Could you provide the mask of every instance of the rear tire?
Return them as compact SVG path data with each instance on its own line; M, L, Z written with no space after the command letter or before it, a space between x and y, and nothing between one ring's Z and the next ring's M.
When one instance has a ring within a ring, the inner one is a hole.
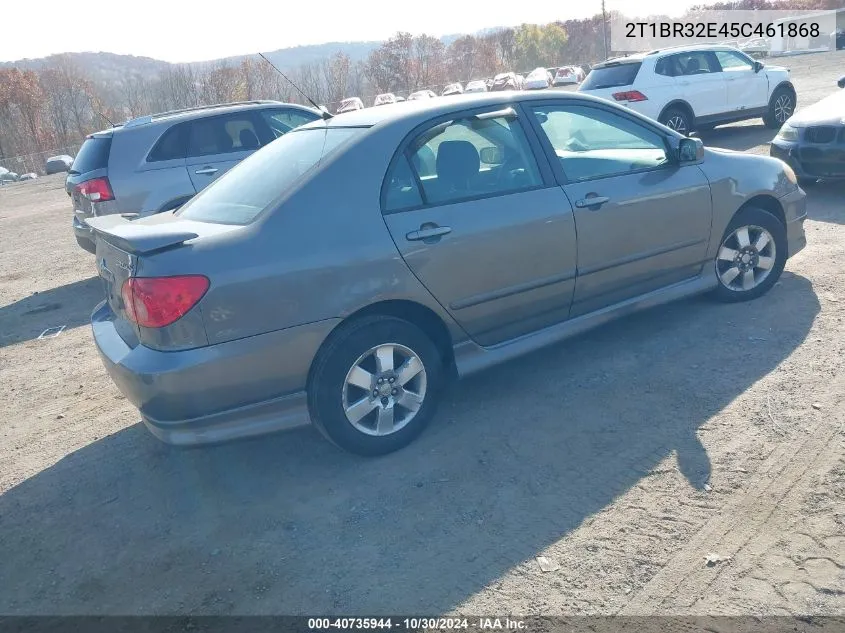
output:
M325 437L344 450L364 456L382 455L398 450L413 441L425 428L433 416L441 393L445 374L442 357L436 346L423 331L410 322L390 316L368 316L342 326L334 333L315 359L309 381L308 400L310 415L315 425Z
M767 113L763 118L764 124L771 129L779 129L787 119L795 112L796 102L795 94L788 87L779 87L772 95L770 99Z
M784 268L787 257L787 246L786 228L774 215L760 208L747 207L736 214L725 231L714 263L719 284L713 292L713 297L722 302L739 302L755 299L763 295L776 283Z
M693 128L693 120L689 113L685 109L677 107L670 107L663 112L659 118L659 122L668 127L686 136L690 134Z

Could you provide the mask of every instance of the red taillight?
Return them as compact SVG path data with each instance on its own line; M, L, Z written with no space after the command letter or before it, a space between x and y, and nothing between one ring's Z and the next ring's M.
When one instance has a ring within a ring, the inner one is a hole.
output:
M639 91L636 90L632 91L627 91L615 93L612 95L615 100L620 101L638 102L647 100L647 97Z
M167 326L178 320L200 301L208 289L210 280L200 275L151 278L128 278L120 289L127 316L132 321L143 327L156 328Z
M102 177L89 180L79 184L74 187L75 191L92 201L97 202L109 201L114 199L113 193L108 178Z

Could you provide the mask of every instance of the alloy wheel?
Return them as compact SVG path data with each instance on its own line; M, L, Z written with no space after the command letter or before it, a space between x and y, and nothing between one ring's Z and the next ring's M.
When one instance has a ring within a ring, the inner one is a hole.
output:
M688 127L686 121L683 117L679 115L675 115L667 120L666 124L669 128L674 130L681 134L686 135L688 132Z
M357 430L367 435L382 436L393 434L405 427L414 419L423 403L427 388L427 374L421 359L414 351L403 345L395 343L386 343L371 348L359 357L347 373L342 389L342 406L348 422Z
M716 272L720 282L727 289L736 292L747 292L759 286L770 274L776 263L776 247L774 239L770 232L760 226L748 225L737 228L724 240L719 250L716 261Z
M791 97L787 94L783 94L776 99L774 106L774 113L775 119L778 123L782 124L793 115L794 105Z

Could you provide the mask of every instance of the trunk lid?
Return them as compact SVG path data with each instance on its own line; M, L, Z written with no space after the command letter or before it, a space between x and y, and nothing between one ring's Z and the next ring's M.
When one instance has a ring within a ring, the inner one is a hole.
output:
M615 102L614 93L630 91L633 87L641 66L641 61L634 59L620 61L608 62L604 65L593 68L584 80L579 86L578 91Z
M103 284L106 299L116 318L116 325L120 324L119 332L124 340L128 342L131 335L137 338L138 333L137 325L127 320L125 306L121 294L123 283L130 277L134 275L137 268L137 255L129 253L104 239L96 239L96 259L98 272Z
M95 232L96 242L96 263L99 275L103 283L106 298L116 318L115 324L122 338L132 346L140 335L139 327L127 318L126 308L121 293L124 283L131 277L136 276L143 260L154 257L158 253L179 247L191 240L232 231L242 230L242 226L217 224L180 219L172 212L131 220L118 214L89 218L88 223ZM170 271L175 275L186 271Z

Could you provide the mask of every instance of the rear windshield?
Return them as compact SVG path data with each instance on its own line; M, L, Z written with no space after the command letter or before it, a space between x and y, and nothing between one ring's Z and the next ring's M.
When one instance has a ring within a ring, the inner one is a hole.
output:
M111 136L107 137L92 137L85 140L74 160L70 170L71 174L82 174L99 169L104 169L107 167L111 143Z
M641 66L641 62L634 62L632 63L624 63L592 69L580 86L580 90L589 90L618 87L631 85L634 81Z
M231 169L181 208L176 214L182 217L206 222L243 225L251 222L265 209L281 196L290 190L301 177L319 167L320 162L352 138L363 132L366 128L318 128L293 130L250 156Z

